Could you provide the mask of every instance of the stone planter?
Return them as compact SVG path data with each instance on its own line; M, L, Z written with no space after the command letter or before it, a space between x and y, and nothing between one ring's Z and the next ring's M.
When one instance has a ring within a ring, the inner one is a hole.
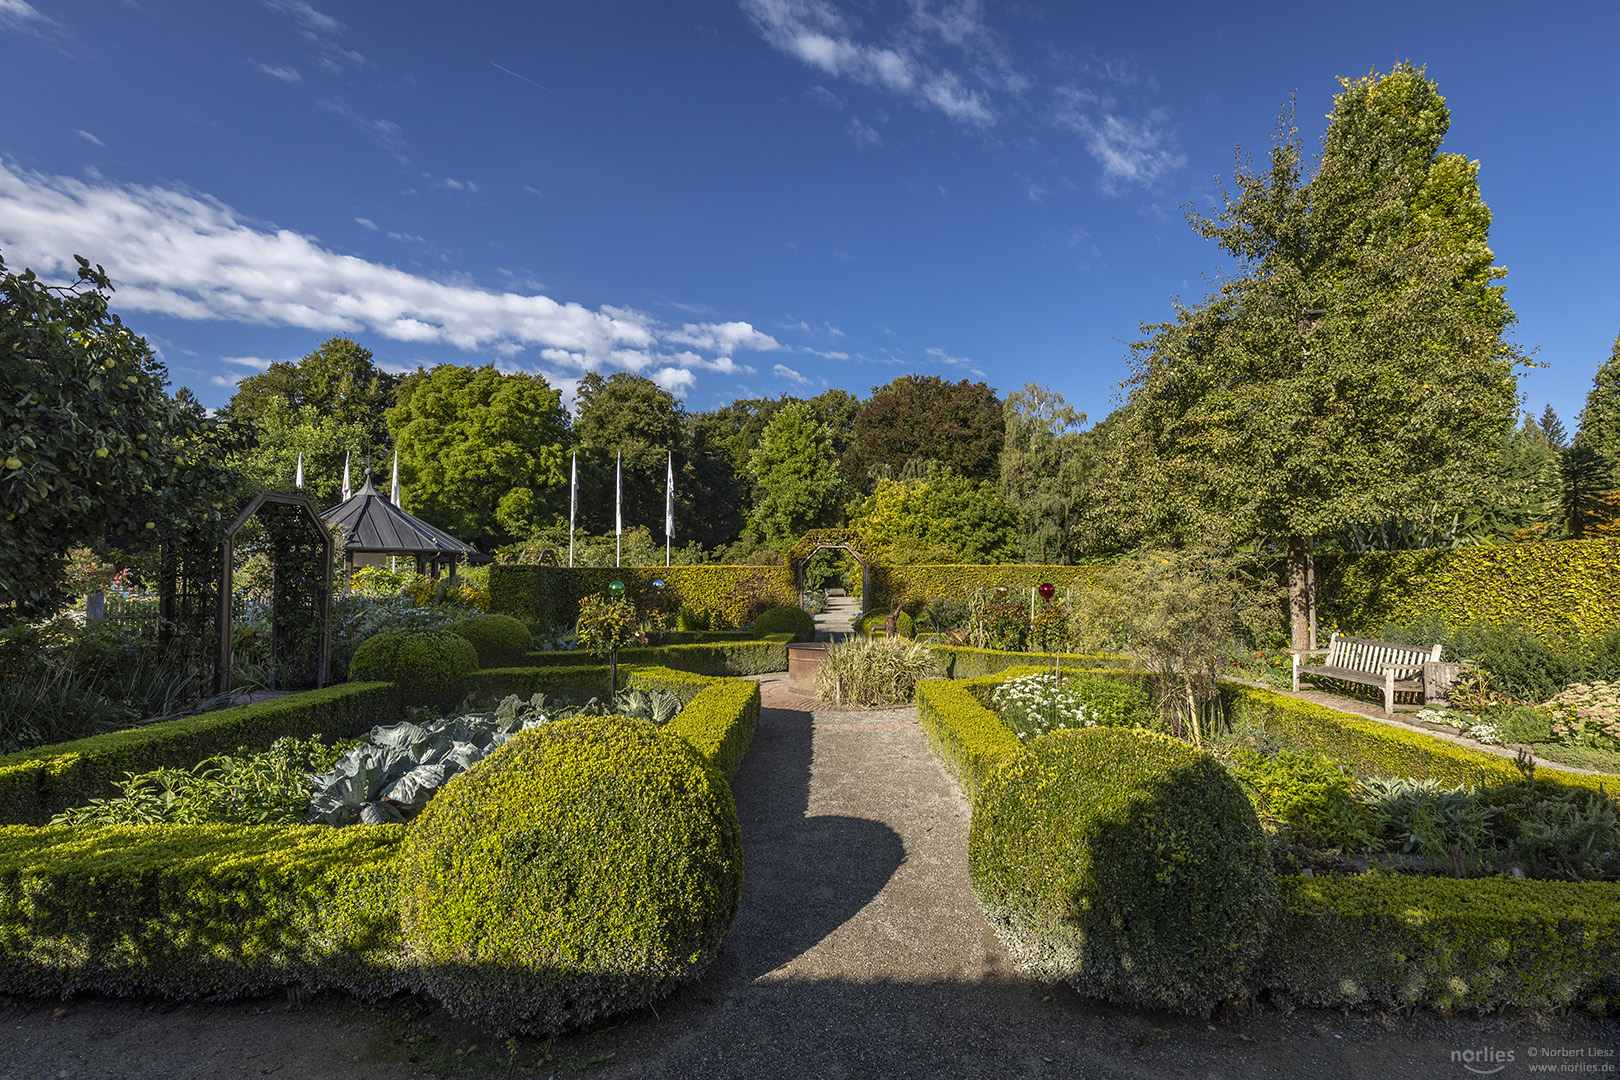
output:
M826 658L827 642L811 642L807 643L792 643L787 646L788 660L788 687L794 692L813 695L816 691L817 674Z

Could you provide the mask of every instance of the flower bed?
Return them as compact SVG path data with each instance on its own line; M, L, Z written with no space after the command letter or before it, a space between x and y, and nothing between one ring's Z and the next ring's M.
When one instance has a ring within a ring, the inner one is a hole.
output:
M1284 857L1256 872L1275 877L1278 903L1264 947L1245 972L1238 995L1269 991L1309 1005L1490 1010L1511 1005L1539 1009L1620 1007L1620 883L1390 874L1386 872L1303 875ZM1251 731L1263 728L1377 773L1447 783L1493 784L1510 795L1526 790L1513 762L1240 685L1222 687L1231 718ZM1196 1010L1213 1002L1204 991L1147 988L1114 959L1118 946L1108 934L1088 936L1067 919L1045 919L1036 908L1017 915L1008 905L1021 887L1007 882L1007 859L986 847L991 833L985 831L973 868L976 894L1017 955L1036 959L1045 977L1066 978L1086 993L1127 1004L1148 1000ZM1003 681L1030 673L1028 668L964 682L929 681L918 688L919 719L933 746L974 801L975 826L991 791L1001 817L1016 813L1019 785L1010 780L1015 762L1028 762L1031 748L1089 736L1091 731L1062 730L1024 742L985 703ZM1576 796L1602 789L1602 779L1541 769L1536 788ZM1051 766L1023 770L1047 785L1041 802L1059 805L1072 779L1055 758ZM1018 834L1089 849L1108 834L1018 827ZM1047 853L1063 865L1090 857L1078 851ZM1155 953L1154 964L1172 971L1177 959ZM1027 852L1015 862L1035 866L1040 854ZM1184 956L1191 971L1204 961Z
M687 706L666 728L615 717L587 718L522 732L445 789L453 794L492 768L533 789L516 818L474 799L470 862L542 860L486 897L416 888L437 856L425 848L407 850L413 827L282 826L0 827L0 986L16 994L155 993L176 997L231 996L293 983L377 995L401 990L430 992L498 1030L548 1032L645 1002L698 972L719 946L740 895L741 841L724 772L735 769L758 720L759 688L750 682L644 668L628 670L630 684L676 692ZM338 687L198 719L213 724L199 734L191 720L120 734L137 742L69 756L64 765L78 774L73 798L99 795L89 777L111 782L113 765L186 765L243 740L338 727L347 736L369 727L380 707L359 723L356 703L399 708L393 686ZM509 953L437 952L434 944L476 931L487 904L545 903L546 890L596 878L612 883L623 904L590 905ZM496 677L513 690L562 685L547 672L520 688L521 672L510 668ZM12 801L36 817L52 804L37 797ZM667 869L685 860L678 891L663 889ZM497 1008L479 988L499 985L509 992ZM536 829L549 830L557 842L535 847Z

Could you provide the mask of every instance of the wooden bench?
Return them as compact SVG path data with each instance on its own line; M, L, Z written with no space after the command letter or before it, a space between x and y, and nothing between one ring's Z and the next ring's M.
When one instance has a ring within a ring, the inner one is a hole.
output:
M1383 642L1334 634L1331 638L1326 660L1322 666L1302 666L1299 652L1293 655L1293 689L1297 693L1301 674L1379 687L1383 690L1385 714L1392 715L1395 695L1398 691L1421 693L1426 705L1430 696L1429 683L1424 677L1424 665L1439 663L1442 646L1422 647Z

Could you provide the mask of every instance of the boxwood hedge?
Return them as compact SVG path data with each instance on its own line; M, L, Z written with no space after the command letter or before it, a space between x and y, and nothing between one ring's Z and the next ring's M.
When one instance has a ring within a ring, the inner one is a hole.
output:
M658 600L666 609L685 608L716 629L746 625L764 608L799 602L792 568L748 565L594 568L494 564L490 569L491 611L550 626L573 624L577 619L580 598L605 592L611 580L623 580L631 596ZM652 586L655 579L666 583L661 591Z
M425 960L427 952L403 924L402 882L412 880L401 859L402 828L163 826L139 827L0 827L0 989L27 995L82 991L230 997L295 983L373 995L438 988L460 1009L506 1026L470 986L468 970ZM675 804L692 836L731 837L736 822L723 772L735 769L759 718L759 687L751 681L708 678L664 668L629 668L629 684L670 689L688 705L663 731L622 717L591 720L601 739L661 765L653 771L670 783L635 796ZM401 694L393 685L338 687L93 740L55 764L82 786L95 776L184 764L243 745L265 746L282 734L356 734L399 715ZM660 983L695 972L730 920L740 860L720 873L704 904L669 914L677 922L662 927L643 905L593 938L596 947L608 940L624 964L654 956L671 943L711 942L691 952L665 951ZM602 995L601 972L563 965L546 969L551 986L576 995L578 1005L510 1023L540 1029L591 1010L642 998ZM589 668L562 673L515 669L481 674L505 693L562 688ZM622 876L625 889L658 888L674 856L664 849L656 859L634 863ZM535 863L534 888L556 890L582 863ZM13 758L12 794L39 783L37 753ZM17 801L35 818L61 807L36 795ZM603 844L582 825L581 843L598 854ZM104 791L81 787L68 797L71 804ZM633 788L634 772L620 769L621 795ZM601 809L580 804L575 824ZM480 953L480 979L492 971Z
M408 831L401 858L404 929L427 989L458 1015L479 1021L499 1034L518 1031L549 1035L608 1015L647 1005L701 972L717 953L738 908L742 885L742 842L734 804L721 772L682 739L669 737L647 722L614 717L578 717L522 732L438 794Z
M974 797L968 856L973 888L991 925L1016 958L1042 979L1067 981L1083 995L1131 1005L1202 1014L1229 997L1247 994L1275 915L1278 894L1268 848L1253 807L1232 776L1216 760L1169 736L1127 728L1098 727L1049 733L990 774Z

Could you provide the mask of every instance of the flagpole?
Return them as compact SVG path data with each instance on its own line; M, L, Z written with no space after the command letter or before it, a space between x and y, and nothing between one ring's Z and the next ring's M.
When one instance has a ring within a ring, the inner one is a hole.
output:
M577 448L573 453L572 457L570 491L569 559L568 564L571 569L574 565L574 544L575 524L577 505Z
M622 555L622 451L618 451L616 457L616 490L615 513L616 547L616 557L615 564L616 568L621 565Z
M666 495L666 568L670 567L670 553L674 522L673 516L674 502L674 488L672 454L672 449L668 455Z

